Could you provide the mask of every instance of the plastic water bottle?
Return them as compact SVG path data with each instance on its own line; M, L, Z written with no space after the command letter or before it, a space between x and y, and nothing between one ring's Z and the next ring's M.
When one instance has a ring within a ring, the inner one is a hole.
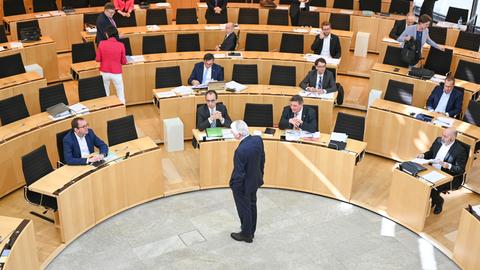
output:
M463 21L462 17L460 17L457 23L457 29L461 29L462 23L463 25Z

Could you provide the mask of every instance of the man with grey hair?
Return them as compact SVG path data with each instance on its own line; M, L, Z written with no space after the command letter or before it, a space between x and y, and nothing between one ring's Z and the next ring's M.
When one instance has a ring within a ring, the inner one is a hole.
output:
M222 44L216 46L216 50L219 51L234 51L237 45L237 36L234 31L234 25L231 21L225 25L225 30L226 34L222 43Z
M234 154L234 166L230 181L230 187L232 191L237 210L241 224L241 231L237 233L231 233L231 237L237 241L244 241L250 244L253 240L256 228L257 214L256 199L257 201L256 193L259 187L263 185L263 181L265 156L263 141L260 136L250 136L247 124L241 120L236 120L231 125L232 132L236 140L241 140Z
M442 136L437 138L428 151L417 156L419 158L430 159L432 166L454 176L453 181L437 187L431 191L432 205L434 208L434 214L438 214L442 211L444 200L440 195L440 193L451 189L457 189L462 185L463 179L463 173L464 173L468 155L467 150L463 144L456 139L457 131L454 127L451 127L443 130Z

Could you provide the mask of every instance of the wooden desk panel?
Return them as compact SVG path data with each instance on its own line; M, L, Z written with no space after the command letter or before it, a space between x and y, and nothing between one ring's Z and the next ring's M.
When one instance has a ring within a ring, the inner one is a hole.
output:
M25 103L30 114L31 115L35 114L40 113L39 88L46 87L47 85L47 81L35 72L28 72L26 73L20 74L1 79L0 80L0 100L12 97L20 94L24 94Z
M35 238L35 234L32 221L9 217L0 216L0 236L5 237L10 236L10 233L19 228L22 222L27 222L26 226L21 231L14 243L9 255L3 267L4 270L14 270L18 269L27 270L35 270L40 269L40 264L38 260L36 243ZM0 245L0 251L2 251L4 245L8 243L9 238L5 239L1 238L3 242Z
M480 264L480 257L475 255L480 254L480 220L465 209L461 212L461 216L453 253L453 257L458 264L465 270L473 270L477 269Z

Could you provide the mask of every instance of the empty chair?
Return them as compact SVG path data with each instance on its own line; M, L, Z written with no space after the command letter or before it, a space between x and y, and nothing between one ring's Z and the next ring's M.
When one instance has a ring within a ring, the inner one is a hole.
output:
M21 21L17 22L17 36L18 40L22 40L21 35L22 30L30 30L36 28L36 29L40 29L40 27L38 21L39 20L30 20L28 21Z
M64 87L63 82L59 84L53 85L45 87L39 89L39 93L40 107L42 112L46 111L46 109L57 104L62 103L66 105L68 105L68 101L66 96Z
M463 24L467 24L466 23L468 19L468 11L470 10L466 9L458 8L450 6L447 12L445 19L445 21L449 22L456 23L461 19Z
M83 15L83 21L84 25L86 24L95 26L98 15L102 14L100 13L86 13L84 14Z
M146 18L146 25L168 25L168 20L166 10L166 9L161 8L163 9L147 9Z
M350 31L350 16L349 14L335 13L331 13L329 22L330 22L332 29L348 31Z
M244 116L243 120L247 123L248 126L255 127L273 127L273 108L272 104L260 104L246 103L245 106Z
M334 8L345 9L353 9L353 0L334 0L334 4L333 6Z
M200 51L200 44L198 32L193 34L178 34L177 37L177 43L176 50L177 52L194 51Z
M94 77L79 79L78 83L78 87L79 101L83 101L97 98L104 97L106 96L106 92L105 90L103 81L102 76L98 76Z
M260 34L246 33L245 51L269 51L268 36L268 34Z
M72 44L72 54L71 52L72 58L72 63L76 63L95 60L96 57L95 46L93 42L86 42L82 43Z
M43 145L31 152L21 158L22 164L22 169L24 176L26 184L24 188L24 197L27 202L34 205L43 207L48 210L49 209L56 211L58 208L56 198L39 193L31 191L27 188L38 180L45 176L54 171L48 156L47 150L45 145ZM32 214L43 219L53 223L53 220L43 215L33 212L29 212Z
M38 12L51 11L58 10L57 5L55 0L33 0L33 10L34 12Z
M381 0L359 0L360 8L360 10L367 10L375 12L381 12Z
M0 25L0 43L4 43L9 41L8 40L6 34L4 25Z
M272 65L269 83L271 85L297 86L296 85L296 67L294 66L286 66Z
M25 6L23 0L3 0L3 15L6 16L10 16L14 15L25 14L26 12Z
M445 49L445 51L442 51L437 49L433 47L431 47L425 63L424 68L429 69L433 71L437 74L445 75L450 71L450 67L452 59L453 51L450 49Z
M303 35L293 34L287 34L283 33L282 36L280 47L280 52L295 53L303 53L304 45L304 39Z
M142 53L147 54L166 53L166 46L165 39L164 35L157 35L153 36L143 36Z
M439 44L443 44L443 46L446 42L447 34L447 29L448 28L431 26L430 28L429 26L429 35L432 40Z
M278 9L269 9L268 13L267 22L268 25L283 25L287 26L289 25L289 21L288 10Z
M116 12L113 17L117 27L132 27L137 26L137 24L135 14L135 10L134 10L130 13L130 17L123 16Z
M176 15L176 24L198 24L198 22L196 10L195 8L177 8Z
M133 115L129 115L124 117L108 121L107 122L107 133L109 146L112 146L129 141L137 139L138 137L135 126L134 117Z
M365 117L354 115L339 112L337 116L336 123L335 122L334 132L342 133L346 133L349 138L361 141L363 141L364 135Z
M62 0L62 5L63 7L78 8L85 8L89 6L89 0Z
M287 5L291 4L292 0L280 0L279 3L280 4L284 5L282 4L289 4Z
M385 55L383 60L383 64L385 64L397 66L404 67L408 68L408 63L404 62L401 58L401 50L402 48L391 46L387 46Z
M455 47L469 50L473 51L477 51L479 50L480 42L480 34L469 32L464 31L460 31L456 42Z
M68 130L65 130L56 134L56 139L57 151L59 158L59 162L57 162L57 168L62 167L65 162L63 147L63 139L65 136L71 129L66 129Z
M125 48L126 55L130 55L129 56L133 55L132 52L132 51L129 38L127 37L123 37L125 38L121 38L117 40L121 42L124 44Z
M0 58L0 67L9 67L7 68L0 68L0 78L3 78L16 75L19 74L26 73L25 68L23 64L22 58L20 53L16 53L16 54L9 55L1 57Z
M478 102L474 100L470 100L468 105L467 109L464 114L463 121L467 122L469 123L480 127L480 102Z
M93 7L100 7L104 6L108 1L109 3L109 0L89 0L90 2L90 6Z
M463 60L459 60L459 61L454 77L458 79L480 84L480 63L476 62L470 62Z
M180 68L179 66L172 66L170 67L160 67L156 68L155 81L155 88L161 88L174 87L181 86L182 84Z
M320 18L320 14L319 12L301 11L300 10L299 18L298 23L299 21L299 26L305 26L316 27L316 28L320 27L320 23L319 22Z
M326 0L310 0L310 6L322 7L326 7Z
M238 20L238 24L259 24L259 10L256 8L240 8L239 11Z
M29 117L29 113L27 108L25 102L23 94L21 94L1 100L0 101L0 121L2 125L6 125L13 122Z
M233 67L232 76L232 80L242 84L258 84L258 68L256 64L234 64Z
M219 14L213 13L215 12L209 12L207 9L205 17L207 25L208 24L224 24L228 22L228 13L225 11L224 11Z
M405 15L409 12L410 8L410 1L408 0L391 0L390 6L389 9L389 13L404 15Z
M403 104L410 105L412 104L413 92L414 86L413 84L392 80L390 79L388 83L384 98L386 100L392 101Z

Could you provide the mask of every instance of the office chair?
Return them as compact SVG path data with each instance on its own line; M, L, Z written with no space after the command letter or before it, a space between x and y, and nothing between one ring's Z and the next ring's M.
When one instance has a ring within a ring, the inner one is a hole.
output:
M480 63L476 62L471 62L463 60L460 59L454 76L457 79L468 81L473 83L480 84Z
M465 112L463 117L463 121L480 127L480 102L474 100L470 100L466 111Z
M129 56L133 55L132 52L131 46L130 43L129 37L125 37L123 38L119 38L118 41L122 42L124 44L125 48L126 55Z
M333 6L334 8L343 9L348 9L353 10L353 0L334 0L334 4Z
M126 27L132 27L137 26L136 18L135 14L135 10L133 10L130 15L130 17L127 17L123 16L116 12L113 17L114 20L116 24L117 28Z
M456 42L455 47L473 51L477 52L479 50L480 44L480 34L476 33L468 32L464 31L460 31Z
M200 51L200 45L199 36L198 32L193 34L178 34L177 37L177 44L176 48L177 52L194 51Z
M4 17L9 16L24 14L26 14L26 10L25 8L24 1L22 0L3 0L3 13Z
M408 0L391 0L390 6L389 9L389 13L396 14L404 15L408 14L408 13L410 9L410 1Z
M361 141L363 141L364 135L365 117L354 115L339 112L337 116L336 123L335 122L334 132L342 133L346 133L349 138Z
M319 28L320 26L320 13L318 12L304 11L300 11L299 16L299 21L298 19L299 25L300 26L307 26Z
M310 6L321 7L326 7L326 0L311 0L310 2Z
M9 67L7 68L0 68L0 78L3 78L16 75L21 74L26 72L25 68L23 64L22 58L20 53L16 53L16 54L7 55L7 56L0 57L0 67Z
M246 33L245 51L269 51L269 47L268 34L262 34Z
M381 12L381 0L359 0L360 8L360 10L367 10L375 12Z
M22 40L21 35L22 30L30 30L34 28L40 30L40 26L39 25L38 20L34 19L36 20L22 21L17 22L17 36L18 40Z
M166 9L147 9L146 18L146 25L168 25L168 20L167 16Z
M89 0L62 0L62 7L78 8L85 8L89 7Z
M156 69L155 80L155 88L161 88L174 87L181 86L182 84L181 74L179 66L171 66L169 67L157 67Z
M205 17L207 25L208 24L224 24L228 22L228 13L226 12L221 12L220 14L212 13L207 13Z
M332 29L348 31L350 31L350 14L335 13L331 13L329 22L330 22Z
M165 39L164 35L155 35L153 36L143 36L142 52L144 55L147 54L166 53L166 46Z
M104 86L102 76L97 76L93 77L85 78L78 80L78 89L79 99L80 103L82 101L94 99L106 96L106 92Z
M259 24L259 10L256 8L240 8L239 11L238 20L238 24Z
M447 32L447 28L432 26L430 27L429 28L429 35L431 39L435 42L439 44L445 45L446 43Z
M261 104L245 103L244 120L248 126L253 127L273 127L273 104Z
M258 68L256 64L234 64L233 67L232 76L232 80L239 83L244 84L258 84Z
M4 25L0 24L0 43L4 43L8 42Z
M59 168L65 165L65 161L63 147L63 140L65 136L69 131L70 133L71 129L67 129L56 134L56 140L57 150L59 158L59 160L57 163L57 168Z
M110 0L90 0L90 6L93 7L102 7Z
M458 23L458 22L461 17L462 21L462 24L466 24L466 23L468 20L468 11L470 10L466 9L458 8L450 6L447 12L445 19L445 21L454 23Z
M289 21L288 10L276 9L269 9L268 14L267 21L267 25L282 25L287 26L289 25Z
M87 13L83 14L83 21L84 25L87 24L95 26L96 25L96 21L98 17L101 13Z
M2 125L6 125L13 122L26 118L30 116L27 108L25 102L23 94L20 94L15 96L0 100L0 121Z
M442 51L437 49L433 47L431 47L425 63L424 68L434 71L437 74L445 75L450 71L450 67L453 55L453 51L450 49L445 49L445 51Z
M57 5L55 0L33 0L33 11L36 12L41 12L58 10Z
M176 15L176 24L198 24L197 14L196 12L196 8L177 8Z
M414 85L409 83L406 83L389 79L388 83L384 98L386 100L408 105L412 105L412 104Z
M280 47L280 52L293 53L303 54L304 44L304 37L303 35L293 34L288 34L284 33L282 35Z
M122 143L133 140L138 139L138 137L135 126L134 117L133 115L129 115L124 117L112 120L107 121L107 131L109 146L113 146Z
M72 59L72 63L76 63L88 61L92 61L96 59L96 55L94 42L83 42L85 43L80 43L72 44L72 54L71 52Z
M294 66L285 66L273 65L272 64L269 85L273 85L296 86L296 67Z
M402 48L398 47L391 46L387 46L386 52L383 60L383 64L385 64L402 67L408 68L409 65L401 59L401 52Z
M45 87L40 88L39 91L39 96L41 112L47 111L46 110L46 109L57 104L62 103L66 105L68 105L68 101L66 96L64 87L63 82L59 84L53 85Z

